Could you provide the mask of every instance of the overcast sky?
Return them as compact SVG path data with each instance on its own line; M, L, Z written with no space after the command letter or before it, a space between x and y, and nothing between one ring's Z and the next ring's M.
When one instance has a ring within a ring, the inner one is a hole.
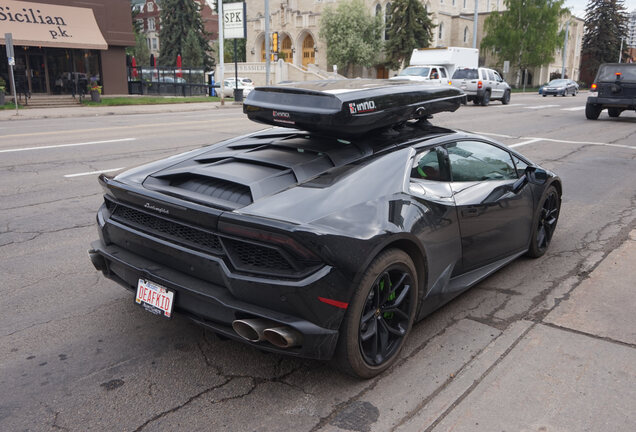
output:
M585 18L585 9L588 3L588 0L565 0L565 6L570 8L573 12L574 15L580 18ZM636 0L625 0L624 3L628 13L636 10Z

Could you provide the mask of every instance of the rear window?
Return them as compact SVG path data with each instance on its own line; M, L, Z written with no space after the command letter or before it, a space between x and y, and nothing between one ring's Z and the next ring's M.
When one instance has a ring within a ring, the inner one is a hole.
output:
M430 69L431 68L425 67L408 67L398 74L401 76L417 76L428 77Z
M617 64L613 65L602 65L599 70L597 76L596 81L616 81L616 73L621 73L622 75L621 79L627 81L631 81L636 82L636 64L632 65L622 64L624 65Z
M454 73L452 77L454 79L478 79L478 73L476 69L459 69L454 72Z

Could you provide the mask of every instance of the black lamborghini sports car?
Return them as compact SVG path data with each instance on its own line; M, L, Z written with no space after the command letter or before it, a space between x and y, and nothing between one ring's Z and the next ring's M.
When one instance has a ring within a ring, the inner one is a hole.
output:
M215 144L124 172L114 177L100 176L105 200L97 215L100 240L93 242L89 255L96 268L135 294L135 301L146 310L169 318L174 313L184 315L217 333L266 350L302 357L329 360L350 374L369 378L387 369L396 359L414 323L522 254L539 258L548 248L558 220L562 190L561 179L521 155L482 136L436 127L429 122L432 113L457 110L465 96L456 88L378 80L318 81L255 89L246 99L243 110L252 120L280 126Z

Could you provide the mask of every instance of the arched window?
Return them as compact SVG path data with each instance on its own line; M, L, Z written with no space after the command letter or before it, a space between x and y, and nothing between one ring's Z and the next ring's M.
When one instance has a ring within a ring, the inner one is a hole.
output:
M443 37L443 22L440 22L439 25L438 34L438 38L440 41Z
M468 33L469 31L467 25L464 30L464 34L463 39L464 43L466 43L468 39Z
M382 9L380 4L377 4L375 10L375 14L376 16L380 16L382 12Z
M385 9L385 40L388 40L389 36L389 32L390 28L389 24L391 16L391 4L390 2L386 4Z

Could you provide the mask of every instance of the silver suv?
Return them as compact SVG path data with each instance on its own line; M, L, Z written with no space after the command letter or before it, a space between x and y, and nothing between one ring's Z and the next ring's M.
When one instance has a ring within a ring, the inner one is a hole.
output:
M468 102L472 100L474 104L478 105L487 106L491 100L500 100L504 104L509 104L511 92L510 87L495 70L479 67L481 68L457 68L453 74L450 84L462 90L466 93Z

